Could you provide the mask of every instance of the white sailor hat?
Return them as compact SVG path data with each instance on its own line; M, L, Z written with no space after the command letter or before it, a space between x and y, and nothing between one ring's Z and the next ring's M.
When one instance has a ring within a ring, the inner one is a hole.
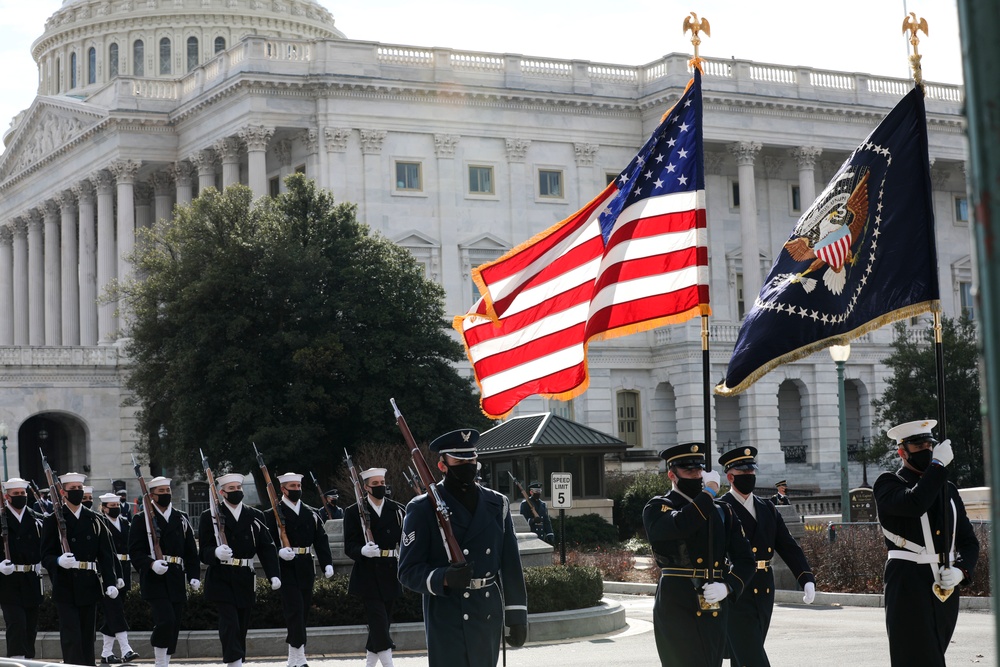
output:
M234 473L229 473L216 478L216 484L220 487L230 483L243 483L245 478L244 474Z
M107 493L103 494L99 497L101 504L116 503L120 503L121 499L116 493Z
M387 470L386 468L371 468L361 471L359 475L362 480L366 480L372 477L377 476L385 477Z
M59 481L63 484L74 483L78 483L82 484L86 479L86 475L79 473L73 472L69 472L58 476Z
M158 476L151 479L148 483L148 487L150 489L162 486L170 486L171 482L171 478L169 478L162 476Z
M94 490L92 486L84 486L83 489L84 493L93 495Z
M301 474L291 472L287 472L278 476L279 484L284 484L290 482L301 482L303 475Z
M27 489L29 485L29 481L17 477L15 477L10 479L3 483L3 490L22 489Z
M900 445L904 445L908 443L929 441L936 444L937 440L933 436L931 432L938 422L932 419L926 419L903 423L893 427L885 433L889 438L894 440Z
M475 446L481 434L476 429L460 429L441 435L429 444L429 450L442 455L446 454L454 458L465 459L473 459L477 457Z

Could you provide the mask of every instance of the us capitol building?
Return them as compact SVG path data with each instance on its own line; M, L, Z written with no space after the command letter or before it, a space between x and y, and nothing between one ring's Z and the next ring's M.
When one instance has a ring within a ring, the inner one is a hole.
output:
M107 488L109 477L131 479L129 457L137 438L122 379L128 368L115 304L100 300L107 285L134 275L126 256L134 249L135 229L152 225L208 188L244 183L259 197L280 192L286 175L302 171L341 201L357 202L360 221L411 251L431 278L445 287L448 317L467 311L477 294L469 271L567 216L598 193L629 161L689 80L687 42L678 30L671 55L639 66L349 40L328 11L313 0L65 0L31 48L39 73L37 97L6 130L0 170L0 418L7 424L10 473L40 480L39 446L58 470L92 471L95 487ZM912 86L908 80L709 57L704 82L713 381L722 377L745 309L799 216L851 151ZM694 322L597 344L590 349L591 389L569 404L536 398L524 401L515 414L551 411L634 444L627 455L603 463L626 470L657 466L656 450L702 436L700 323ZM752 444L760 449L762 485L786 476L801 488L839 490L838 390L835 364L825 352L774 370L741 396L713 399L713 449ZM971 309L972 270L961 87L929 84L927 100L943 311L953 317ZM889 370L881 363L894 334L888 327L856 340L847 367L848 442L861 447L873 434L871 400L881 393ZM860 483L860 467L851 466L851 484ZM595 474L584 460L577 474ZM914 336L929 325L914 320Z

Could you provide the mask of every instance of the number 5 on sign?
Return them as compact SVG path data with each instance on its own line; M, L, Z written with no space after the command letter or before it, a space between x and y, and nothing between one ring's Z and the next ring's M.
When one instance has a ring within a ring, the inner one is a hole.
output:
M554 509L572 509L572 474L563 472L553 472L550 477L551 487L551 502L550 506Z

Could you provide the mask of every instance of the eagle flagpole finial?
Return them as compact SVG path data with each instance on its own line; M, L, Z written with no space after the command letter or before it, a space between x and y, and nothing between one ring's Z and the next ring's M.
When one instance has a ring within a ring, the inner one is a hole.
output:
M914 83L923 89L921 62L921 56L918 51L918 47L919 41L918 32L922 30L926 37L928 34L928 24L925 18L917 18L915 12L909 12L908 16L904 18L902 29L904 36L909 32L909 41L913 48L913 52L909 57L910 64L913 72Z
M693 67L697 67L700 71L702 59L699 54L699 47L701 43L700 32L704 32L705 36L710 36L710 24L706 18L699 18L695 12L690 12L690 16L686 17L683 22L683 32L692 32L691 42L694 48L694 58L688 63Z

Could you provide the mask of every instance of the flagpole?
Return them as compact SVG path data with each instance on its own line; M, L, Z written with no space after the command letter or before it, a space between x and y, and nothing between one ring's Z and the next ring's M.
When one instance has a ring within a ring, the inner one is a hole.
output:
M947 439L946 404L945 401L945 384L943 350L943 338L940 312L936 310L933 314L933 323L936 369L938 414L938 432L942 441Z
M703 377L703 405L704 439L706 454L706 470L711 471L712 467L712 461L714 457L711 438L711 392L710 369L709 334L708 315L702 315L701 320L702 361Z

